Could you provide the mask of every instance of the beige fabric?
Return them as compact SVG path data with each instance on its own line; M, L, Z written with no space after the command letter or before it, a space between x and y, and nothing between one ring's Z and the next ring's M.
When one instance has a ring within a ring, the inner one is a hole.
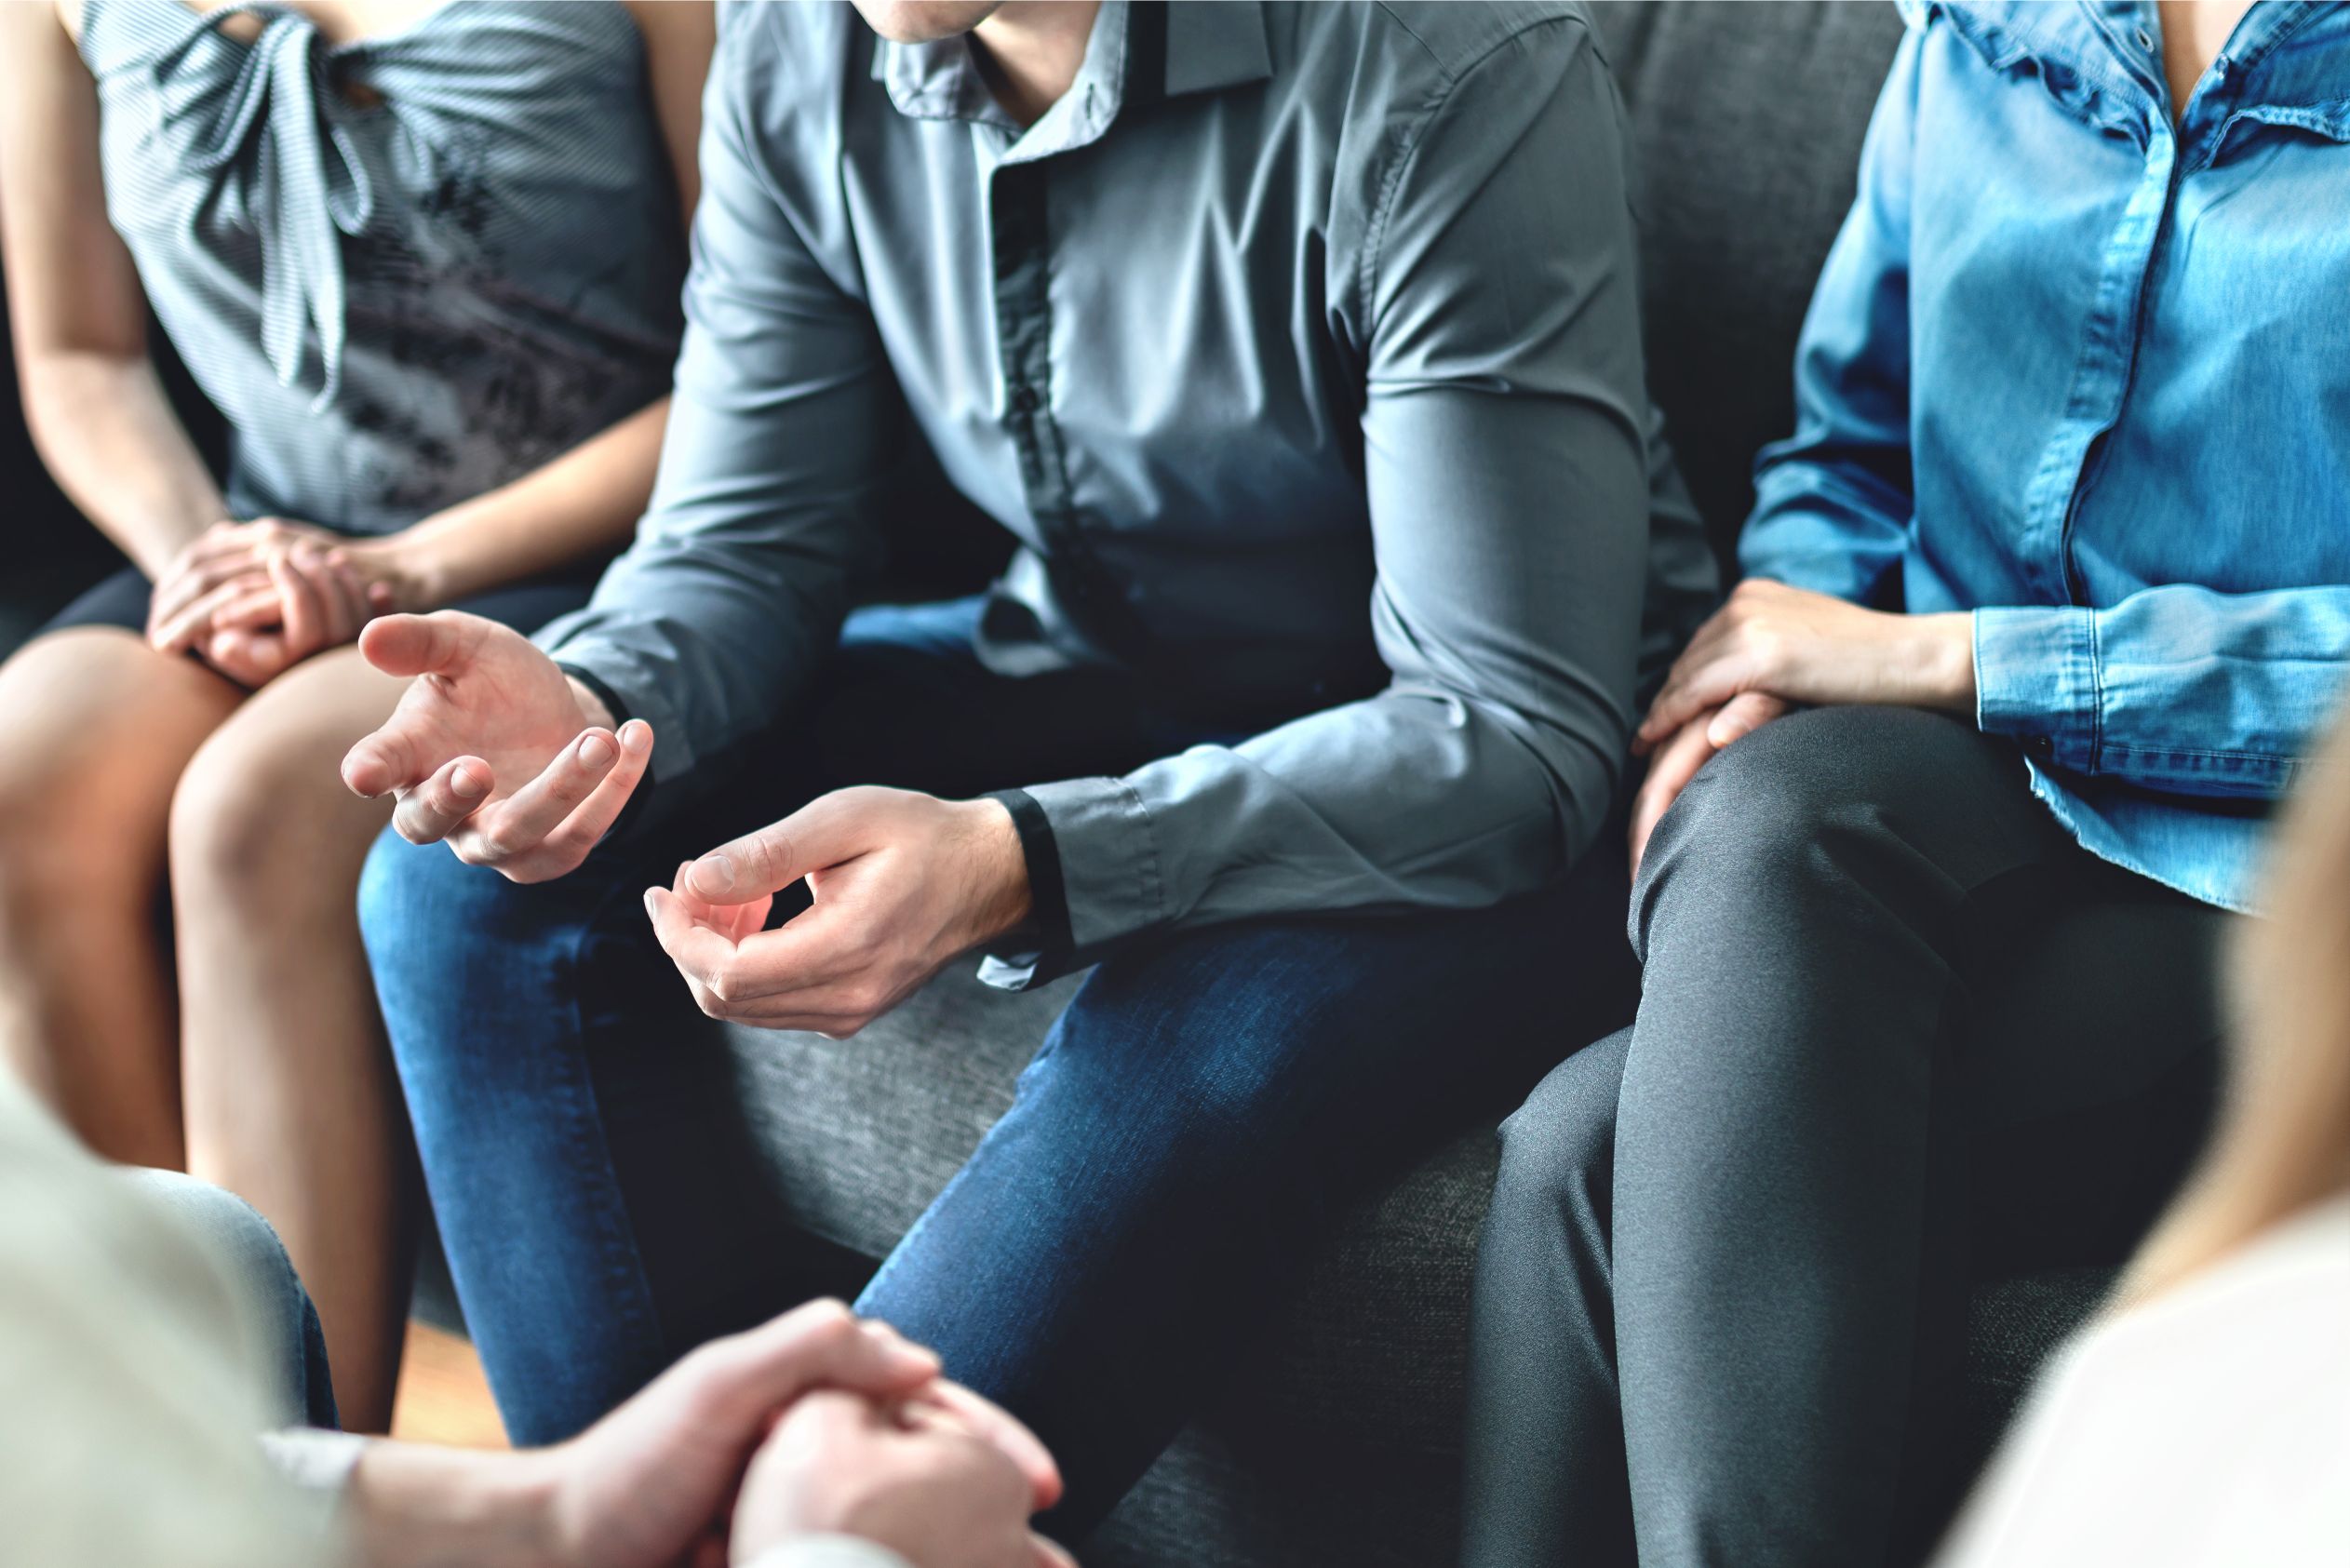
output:
M268 1385L263 1348L246 1302L195 1241L117 1175L84 1153L12 1082L0 1074L0 1509L7 1560L52 1568L276 1568L320 1564L331 1556L329 1498L298 1490L274 1471L253 1439L264 1422L258 1391Z
M2089 1330L2053 1364L1940 1560L1940 1568L2074 1568L2100 1562L2138 1568L2340 1568L2350 1561L2350 1198L2303 1215L2174 1291Z

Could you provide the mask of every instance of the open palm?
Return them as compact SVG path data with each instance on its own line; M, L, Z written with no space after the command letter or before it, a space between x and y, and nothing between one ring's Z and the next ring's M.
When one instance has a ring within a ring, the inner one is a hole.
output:
M651 727L634 720L614 735L598 708L546 654L517 632L479 617L447 610L428 616L388 616L370 624L358 646L369 663L387 674L414 677L388 721L352 748L342 768L345 784L363 796L396 795L396 829L413 843L446 841L462 861L492 866L517 882L546 880L576 867L618 815L651 757Z

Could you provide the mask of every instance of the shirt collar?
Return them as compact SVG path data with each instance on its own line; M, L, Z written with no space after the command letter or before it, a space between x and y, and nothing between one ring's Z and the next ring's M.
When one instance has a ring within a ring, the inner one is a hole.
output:
M1230 3L1129 6L1129 0L1105 0L1088 42L1086 57L1069 90L1020 140L1023 155L1037 156L1086 144L1105 132L1127 97L1175 96L1217 90L1270 77L1271 66L1261 4L1234 0ZM906 46L877 38L870 75L883 85L895 109L910 117L963 119L994 125L1018 134L1018 128L996 103L974 60L967 35ZM1155 55L1164 59L1153 81L1131 82L1130 68L1149 71ZM1158 14L1135 16L1136 8Z

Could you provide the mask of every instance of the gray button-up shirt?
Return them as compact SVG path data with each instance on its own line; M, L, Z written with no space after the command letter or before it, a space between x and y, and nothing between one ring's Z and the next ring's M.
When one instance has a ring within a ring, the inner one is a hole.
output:
M709 84L686 336L658 487L638 540L582 613L549 627L542 641L655 727L654 777L664 785L794 704L835 639L906 410L955 486L1020 541L984 619L981 656L1008 677L1089 661L1136 663L1244 710L1269 691L1329 697L1241 744L1199 747L1121 776L1032 782L1059 852L1073 964L1138 932L1271 913L1482 905L1556 878L1600 831L1619 778L1642 654L1644 586L1656 561L1648 653L1658 655L1711 596L1712 563L1648 426L1621 109L1581 10L1566 5L1108 5L1071 89L1025 132L995 104L965 39L908 47L878 41L846 5L752 7L728 20ZM1651 452L1664 496L1651 541Z

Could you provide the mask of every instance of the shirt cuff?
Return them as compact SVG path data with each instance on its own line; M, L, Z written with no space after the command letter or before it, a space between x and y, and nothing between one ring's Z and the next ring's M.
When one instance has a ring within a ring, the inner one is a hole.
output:
M565 675L588 688L601 703L611 716L611 727L616 730L627 722L632 716L627 704L596 673L580 664L557 660L557 666Z
M1111 943L1162 923L1164 912L1155 824L1135 788L1125 780L1104 777L1041 784L1019 792L1036 811L1040 832L1052 842L1063 936L1057 946L1041 941L1036 953L991 955L980 971L983 981L1007 989L1026 989L1094 963ZM1027 828L1022 834L1033 878L1036 863ZM1040 915L1045 912L1041 892L1032 890ZM1021 821L1021 810L1014 808L1015 825Z
M912 1568L901 1556L877 1544L855 1537L839 1535L803 1536L772 1548L752 1561L747 1568Z
M1030 890L1030 914L1023 924L999 940L985 955L980 972L982 981L1004 989L1024 990L1067 972L1070 941L1066 894L1057 843L1051 823L1032 796L1023 789L1007 789L986 796L1003 805L1011 814L1021 845Z
M1984 732L2017 739L2032 760L2085 774L2095 771L2099 724L2095 612L2082 606L1984 608L1972 612L1978 724Z
M565 674L590 687L612 712L616 724L633 717L653 728L654 751L649 773L653 782L665 783L691 770L695 760L681 714L664 695L665 672L649 667L635 650L599 637L591 629L571 635L560 620L543 629L534 639Z
M273 1467L289 1481L308 1492L339 1495L347 1486L353 1472L371 1440L354 1434L312 1428L292 1428L262 1435L263 1452Z

